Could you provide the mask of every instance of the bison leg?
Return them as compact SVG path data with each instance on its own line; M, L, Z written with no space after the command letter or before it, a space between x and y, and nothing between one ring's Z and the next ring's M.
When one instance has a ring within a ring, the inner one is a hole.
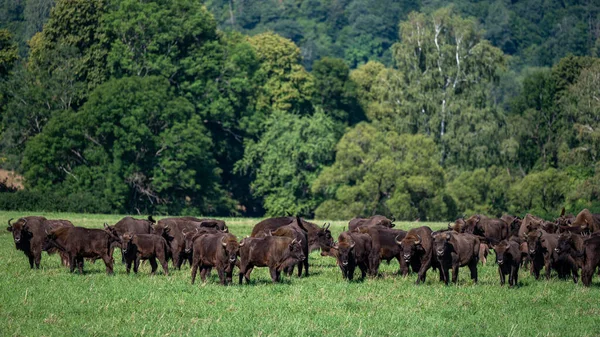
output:
M126 270L127 274L130 274L130 272L133 261L132 259L127 259L126 262Z
M102 260L104 261L106 267L106 271L107 275L112 275L114 274L113 269L113 258L107 254L106 254L102 256ZM137 272L137 268L133 270L136 272ZM138 262L137 259L136 262Z
M276 268L271 267L270 269L270 273L272 280L273 283L277 283L279 280L279 273Z
M545 269L546 279L549 280L550 280L551 276L551 272L552 268L551 263L550 261L546 262L545 263Z
M206 282L206 278L210 270L211 269L204 266L201 267L201 280L204 282Z
M27 255L29 261L30 267L30 269L33 269L34 267L34 256L32 254L28 254L30 255Z
M159 260L162 266L165 276L167 276L169 272L168 269L168 263L165 257L160 257Z
M39 270L40 266L42 251L40 250L35 250L34 253L34 262L37 270L38 268Z
M151 257L149 260L152 269L151 271L151 275L155 275L158 266L155 257Z
M424 263L420 266L420 267L418 271L418 276L416 282L416 284L419 284L420 282L425 283L426 279L426 275L427 271L429 268L431 263L429 261Z
M77 264L79 272L79 274L83 275L84 273L83 268L84 270L84 259L83 257L79 257L77 260Z
M220 284L223 285L225 285L225 273L223 269L221 268L217 268L217 272L220 280Z
M140 263L140 257L138 256L136 256L134 262L133 267L135 275L136 273L137 275L138 271Z
M477 259L473 259L469 265L469 266L471 277L471 278L475 284L476 283L478 282L478 274L477 265L478 263Z
M232 270L226 273L226 280L225 285L231 284L232 282L232 276L233 272Z
M70 272L73 273L77 264L77 261L76 256L70 254Z
M195 282L196 274L197 276L198 265L197 263L193 263L192 265L191 272L191 284L194 284Z
M452 267L452 282L456 284L458 279L459 266L457 265L453 266Z
M305 265L304 266L305 272L304 271L304 276L307 277L309 276L309 269L308 254L306 254L306 257L304 261L301 262Z

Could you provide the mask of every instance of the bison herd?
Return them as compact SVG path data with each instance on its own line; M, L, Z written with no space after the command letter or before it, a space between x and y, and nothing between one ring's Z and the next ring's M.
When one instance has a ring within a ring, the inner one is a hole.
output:
M147 259L155 275L159 262L166 276L169 272L168 260L176 270L187 261L191 267L191 284L195 282L198 269L203 282L214 267L222 285L232 283L234 268L238 268L239 283L250 282L250 274L255 267L268 267L273 282L279 282L282 274L291 276L297 266L297 277L309 276L309 252L321 249L321 255L335 257L344 279L353 280L356 267L361 271L361 278L378 275L381 261L398 260L400 275L407 276L411 271L417 274L416 283L424 283L428 269L438 270L440 281L448 284L452 273L452 282L457 283L459 268L468 266L472 282L478 282L478 262L485 263L490 249L495 252L501 286L506 282L506 276L511 287L518 284L519 267L529 268L531 275L538 279L542 270L548 280L553 270L563 279L571 277L576 284L581 270L582 284L589 286L600 261L600 214L593 214L586 208L576 216L565 215L564 208L562 214L553 222L528 214L523 218L506 215L499 219L478 215L458 219L447 228L435 231L424 225L408 230L394 229L394 220L379 215L368 218L353 218L335 242L327 225L319 226L297 216L268 218L255 225L250 236L240 240L231 233L223 220L189 217L164 218L157 222L151 216L146 219L124 218L112 226L105 224L103 229L91 229L74 226L69 220L51 220L37 216L23 217L14 222L7 221L17 249L23 251L28 258L31 268L39 268L42 252L61 254L62 265L83 273L85 259L92 262L101 258L109 275L113 273L113 250L119 248L128 274L132 268L137 273L140 262Z

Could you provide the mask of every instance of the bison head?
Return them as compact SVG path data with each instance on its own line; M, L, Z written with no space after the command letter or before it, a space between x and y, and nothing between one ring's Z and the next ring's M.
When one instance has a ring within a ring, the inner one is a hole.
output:
M510 255L509 251L510 247L510 243L506 240L502 240L496 245L492 245L491 248L495 251L496 257L496 261L499 265L503 265L503 264L508 262L512 259L512 255Z
M433 249L435 254L439 257L441 257L451 250L451 246L450 241L453 235L449 232L444 232L440 233L432 233L433 239Z
M305 258L301 243L302 243L302 240L299 240L293 239L288 248L290 252L290 257L291 257L298 260L299 261L303 261Z
M197 227L195 231L190 231L182 230L182 234L184 239L184 250L186 254L192 253L194 240L199 236L199 230Z
M353 249L355 246L355 242L353 241L345 242L347 241L342 241L332 247L338 251L338 259L341 266L345 268L353 257Z
M422 241L421 237L417 234L416 236L411 234L406 236L403 240L399 241L397 236L395 240L397 244L401 247L403 253L402 254L405 261L408 262L411 260L412 256L416 255L419 251L423 249L421 245Z
M132 248L133 243L132 242L133 238L133 234L129 232L126 232L122 237L122 250L123 254L127 254Z
M232 235L224 235L221 241L221 244L224 250L227 257L228 261L226 269L227 272L231 271L235 265L238 255L239 255L240 245L237 241L236 237Z
M570 251L573 247L572 233L571 232L567 232L560 235L559 236L557 246L554 251L558 254L567 253L571 252Z
M109 237L109 241L113 241L122 244L122 241L118 233L114 227L110 226L106 223L104 223L104 229L106 233L107 233Z
M334 241L330 231L329 228L331 224L330 223L328 224L323 224L323 225L317 232L317 240L321 250L325 251L329 251L329 250L333 245L333 241Z
M530 255L535 255L537 251L541 251L542 247L542 243L546 241L542 237L543 233L541 231L537 230L526 234L526 239L529 252Z
M24 241L32 236L32 234L29 230L27 223L27 219L20 218L18 221L12 224L11 223L12 218L8 220L9 227L6 229L12 233L14 242L18 244Z

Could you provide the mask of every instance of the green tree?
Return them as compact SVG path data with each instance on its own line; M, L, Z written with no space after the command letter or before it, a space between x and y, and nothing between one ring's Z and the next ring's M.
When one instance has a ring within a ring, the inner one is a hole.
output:
M356 86L350 78L350 68L340 59L328 58L324 58L315 62L311 73L314 78L315 92L315 104L321 106L325 112L336 120L347 125L355 124L364 119L364 114L356 98Z
M561 208L565 206L565 197L569 191L572 183L567 173L551 168L543 171L530 173L520 181L512 185L508 193L510 204L509 211L513 214L520 214L531 213L546 218L555 218L560 212Z
M29 187L40 191L57 190L63 193L92 192L97 199L110 203L114 210L132 212L137 209L146 211L155 208L164 211L180 212L185 208L191 208L204 213L227 213L232 207L219 185L219 170L211 156L212 143L201 120L193 114L194 108L190 102L174 95L167 80L155 77L112 79L97 88L79 112L66 111L53 118L39 135L27 143L23 161L24 175Z
M422 133L431 136L440 147L441 163L448 165L457 165L468 168L494 164L498 155L500 126L502 118L501 112L489 102L489 86L498 78L498 72L505 64L505 55L484 39L474 20L462 18L454 13L451 8L443 8L430 15L411 13L408 19L400 25L401 43L394 45L394 58L399 69L384 72L378 81L378 110L367 111L367 115L390 124L401 132Z
M449 217L448 210L452 208L447 205L452 202L443 192L445 183L443 170L439 163L439 154L433 140L423 135L399 134L393 131L386 131L381 125L362 122L358 124L343 136L338 144L335 163L322 172L312 186L313 193L322 193L327 199L316 210L316 217L321 218L347 219L356 216L368 216L376 214L392 215L401 219L441 220Z
M9 31L4 29L0 29L0 79L5 78L13 66L15 62L18 58L18 52L16 44L13 43L11 35Z
M262 198L264 207L270 216L283 215L287 213L311 215L321 200L311 192L310 186L320 173L325 165L330 164L333 158L334 147L337 140L334 120L319 110L314 115L301 117L293 114L282 112L274 112L265 124L265 130L258 142L250 141L246 142L244 157L236 166L236 170L256 176L251 185L253 193L256 197Z

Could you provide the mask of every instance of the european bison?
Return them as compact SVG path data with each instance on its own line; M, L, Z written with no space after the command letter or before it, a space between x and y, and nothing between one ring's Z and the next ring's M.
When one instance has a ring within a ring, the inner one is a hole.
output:
M584 261L583 257L584 245L584 238L580 235L569 232L559 234L555 251L558 256L559 261L562 261L571 267L571 271L574 283L577 283L578 279L578 269L583 267Z
M240 245L234 235L226 233L219 233L215 234L205 234L198 237L194 242L192 270L191 273L192 278L191 282L194 284L198 268L200 268L201 281L205 281L207 275L213 267L217 269L221 285L225 285L232 282L232 278L233 268L235 267L240 249Z
M280 236L287 237L292 239L296 239L296 241L302 242L302 247L304 255L308 258L298 262L298 277L302 277L302 268L304 267L306 278L309 274L309 261L308 257L309 251L308 238L307 232L303 230L302 220L298 217L295 221L290 224L278 228L274 231L270 232L270 235L275 236ZM294 266L292 265L285 271L290 277L293 272Z
M575 216L573 214L569 214L565 215L565 209L563 206L561 213L557 219L555 221L558 226L570 226L573 222L575 220Z
M42 251L45 250L50 254L54 253L56 249L47 245L47 232L62 227L73 227L72 223L67 220L48 220L44 217L32 216L20 218L17 221L11 224L11 219L8 220L8 226L7 230L12 233L15 248L24 252L28 259L31 269L35 268L39 269L41 260ZM64 256L60 254L64 265L65 261Z
M368 218L362 218L356 217L349 221L348 230L352 231L362 226L381 226L389 228L392 228L396 225L392 222L396 221L393 217L391 220L384 216L380 215L376 215Z
M121 238L125 233L136 234L151 234L153 231L153 227L155 220L150 216L146 219L136 219L132 217L128 216L119 221L114 225L109 227L114 229ZM110 255L113 256L114 247L119 245L115 242L111 248ZM122 253L122 261L125 262L125 259Z
M520 248L520 243L512 240L503 240L496 244L492 244L492 248L495 252L496 256L496 261L498 265L498 270L500 278L500 283L502 287L505 283L506 279L506 275L509 275L509 286L512 287L518 285L518 273L522 260L522 256L523 254Z
M228 232L228 228L226 225L225 221L216 219L208 218L199 218L188 216L184 217L174 218L175 219L183 220L192 222L196 222L201 227L213 228L218 230L222 232Z
M301 220L302 227L307 231L309 252L322 248L328 249L333 243L333 239L329 230L329 225L325 224L321 227L305 220ZM252 230L251 237L257 237L262 233L266 234L277 229L277 228L288 225L297 220L296 217L289 216L287 217L279 217L266 219L256 224Z
M543 266L546 272L546 278L550 279L551 275L551 271L554 266L561 275L561 269L558 268L558 256L554 250L557 246L558 240L558 234L549 234L541 230L534 230L525 235L529 252L529 257L532 263L531 271L535 278L539 279L540 272Z
M536 216L530 215L532 214L527 214L523 219L520 226L518 234L518 237L522 238L529 233L537 230L541 228L544 221L543 219Z
M427 270L431 267L434 260L432 246L432 230L426 226L410 229L402 241L396 239L396 243L400 246L402 252L402 256L407 266L411 266L413 271L418 271L418 275L416 283L425 282ZM408 268L406 268L402 275L405 276L408 274Z
M158 221L158 222L154 227L154 234L162 236L166 239L170 247L174 267L180 269L184 260L188 260L192 264L192 255L185 252L185 240L183 232L192 232L198 229L205 228L199 222L180 218L166 218Z
M593 233L600 230L600 214L593 214L587 209L583 209L576 217L572 222L571 226L580 226L583 228L589 228L590 233Z
M402 257L402 251L396 242L403 239L407 233L406 231L387 228L382 226L363 226L356 229L361 233L370 235L372 239L372 248L370 256L370 265L372 274L377 276L381 260L384 260L389 263L392 259L396 259L399 264L398 274L403 274L408 267Z
M490 240L495 240L500 241L508 238L509 234L509 226L505 221L501 219L489 218L482 215L474 215L463 221L464 223L457 221L453 228L456 232L472 234L482 236Z
M333 246L334 251L337 251L337 262L342 272L343 278L352 281L354 276L354 272L357 266L361 271L361 280L368 274L367 273L371 274L370 259L369 259L372 246L372 240L369 235L355 232L342 232L338 238L338 243Z
M582 282L584 286L589 287L592 282L592 278L596 268L600 266L600 236L593 236L589 238L584 240L584 250L583 254L584 260L584 264L582 270Z
M48 235L49 244L68 254L70 263L70 270L72 273L77 265L80 273L83 274L83 264L84 258L101 258L105 264L107 274L113 274L113 260L109 253L112 242L116 241L122 243L115 230L106 226L104 230L98 229L91 229L80 227L61 227L50 232Z
M294 265L305 259L302 247L302 243L286 237L268 236L261 238L244 238L240 244L240 261L239 282L241 285L244 277L249 284L249 277L254 267L268 267L273 282L278 282L282 271L287 267Z
M468 266L470 270L472 280L476 283L478 278L477 271L477 266L480 243L479 238L475 235L464 233L444 232L442 233L433 234L433 250L440 267L441 278L447 286L449 282L449 271L452 267L452 282L457 284L459 267Z
M127 232L122 237L122 249L126 264L126 270L128 275L129 273L133 262L134 273L137 274L140 261L143 260L149 260L152 269L150 274L155 275L157 268L157 264L156 259L158 259L162 266L165 275L168 275L168 258L170 249L165 239L161 236L153 234L137 234Z

